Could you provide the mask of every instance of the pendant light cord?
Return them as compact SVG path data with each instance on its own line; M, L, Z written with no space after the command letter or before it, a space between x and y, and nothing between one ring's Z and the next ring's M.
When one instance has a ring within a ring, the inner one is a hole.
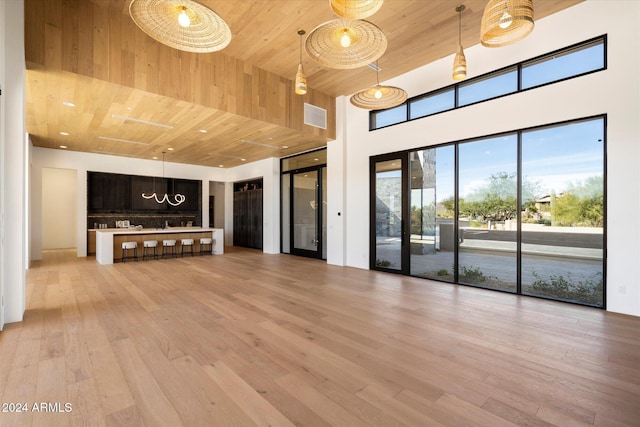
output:
M459 14L459 45L461 45L461 15L462 11L461 11L457 14Z
M461 15L464 10L465 10L465 6L463 5L459 5L455 9L459 16L459 46L461 46Z

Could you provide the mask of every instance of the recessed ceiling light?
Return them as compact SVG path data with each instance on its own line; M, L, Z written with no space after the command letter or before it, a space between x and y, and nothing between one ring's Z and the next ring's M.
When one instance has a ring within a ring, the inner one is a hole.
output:
M282 148L285 149L290 148L286 145L283 145Z
M64 104L62 105L69 107L74 107L77 105L71 102L65 101L61 103Z
M59 148L63 149L67 149L68 147L65 145L60 145Z
M171 147L170 147L166 149L169 151L173 151L175 149Z
M199 132L202 133L206 133L209 132L205 129L200 129Z
M319 161L319 159L318 158L314 158L314 161Z
M219 165L219 167L223 168L225 166L223 165Z
M70 134L67 132L59 132L59 134L64 136L68 136Z
M153 156L152 159L156 160L159 158L157 156Z
M132 106L128 106L127 109L128 110L133 110L133 107Z
M241 161L246 161L246 159L245 158L241 158Z

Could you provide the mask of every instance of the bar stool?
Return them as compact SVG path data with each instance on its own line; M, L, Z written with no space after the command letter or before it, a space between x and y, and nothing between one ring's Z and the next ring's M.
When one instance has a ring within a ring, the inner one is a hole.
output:
M137 242L123 242L122 245L122 263L126 262L126 258L132 258L138 261L137 256ZM127 257L127 249L128 250L129 250L132 249L134 254L132 257L131 256Z
M205 254L205 253L212 254L212 238L200 238L200 242L199 240L200 246L200 255ZM208 251L204 249L206 248L204 247L208 247Z
M163 251L162 255L164 259L168 252L168 248L172 248L171 249L170 255L177 257L176 251L175 248L176 244L176 240L163 240Z
M157 240L145 240L143 243L143 261L144 261L147 255L147 248L153 248L153 255L150 256L154 259L158 259L157 248L158 244Z
M193 250L194 240L192 239L181 239L181 255L183 258L184 254L184 247L187 246L191 249L190 250L191 256L193 256Z

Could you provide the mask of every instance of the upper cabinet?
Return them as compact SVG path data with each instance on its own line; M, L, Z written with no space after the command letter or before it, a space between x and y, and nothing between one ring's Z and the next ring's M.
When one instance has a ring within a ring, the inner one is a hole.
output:
M88 172L87 199L87 209L89 213L193 213L201 211L202 201L202 183L198 180L191 180L93 172ZM174 205L184 198L183 202L175 206Z
M131 209L130 201L131 185L131 181L129 176L125 175L88 172L88 184L87 188L88 192L88 211L121 211Z

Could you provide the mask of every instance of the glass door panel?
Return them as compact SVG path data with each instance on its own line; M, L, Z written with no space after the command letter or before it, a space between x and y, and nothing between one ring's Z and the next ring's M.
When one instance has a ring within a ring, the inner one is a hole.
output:
M458 281L467 284L517 292L517 208L518 182L517 175L517 134L480 140L459 145L458 172Z
M522 206L522 293L601 307L604 303L604 194L605 190L604 171L604 119L592 120L550 127L523 133L522 146L523 201Z
M318 186L319 170L310 171L293 174L293 246L292 250L294 254L309 256L318 257L320 246L318 225L320 216L319 211L321 208L318 203Z
M402 272L406 271L405 264L409 263L404 254L404 204L406 189L404 182L403 161L401 157L389 160L378 161L374 163L374 181L375 189L373 193L375 198L373 202L375 219L371 264L372 268Z
M410 270L410 275L449 281L454 281L455 277L454 264L455 237L454 233L455 205L455 154L454 145L410 152L411 197L410 214L411 220L410 259L411 263Z

